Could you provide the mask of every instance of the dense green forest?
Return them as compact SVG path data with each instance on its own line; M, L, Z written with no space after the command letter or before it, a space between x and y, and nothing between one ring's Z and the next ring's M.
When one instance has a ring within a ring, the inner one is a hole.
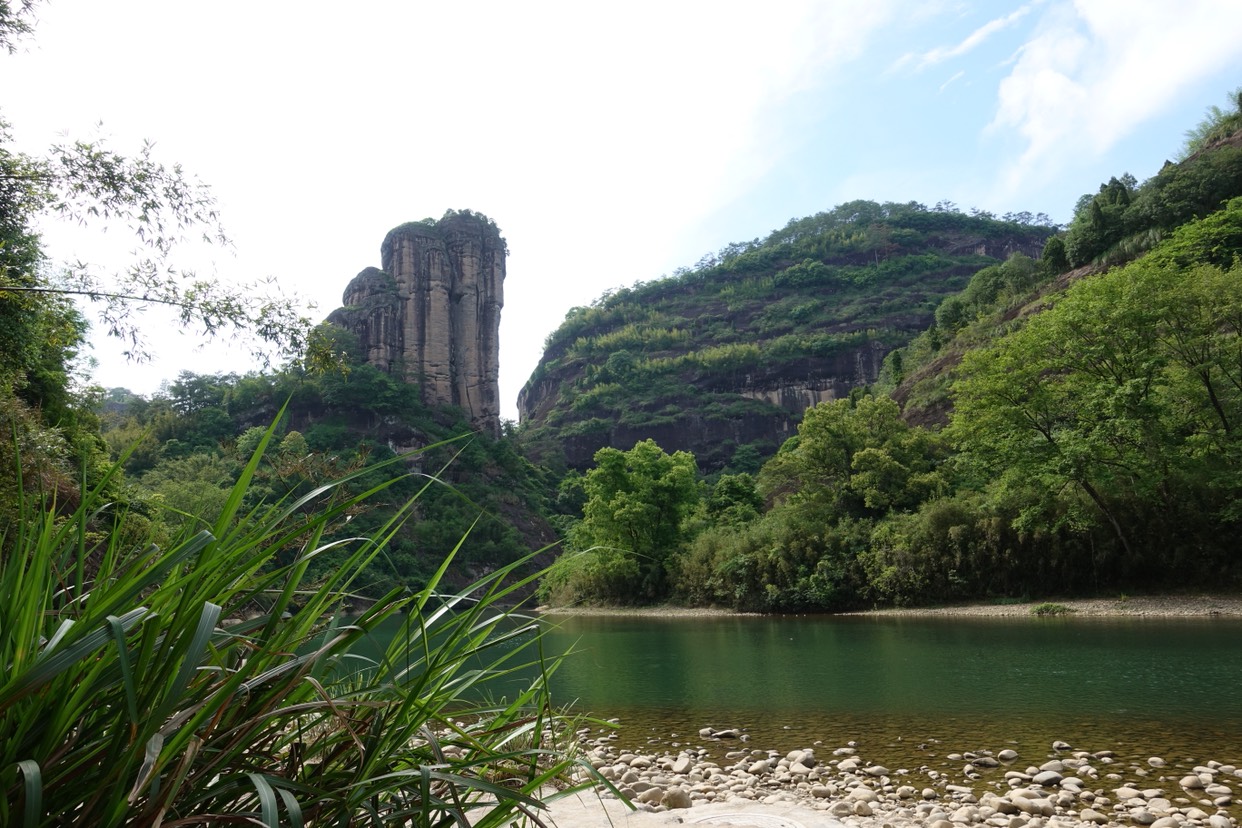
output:
M567 477L561 492L583 503L581 519L567 521L568 550L544 585L552 601L644 602L661 600L763 611L821 611L874 605L1202 587L1237 587L1242 576L1233 541L1239 530L1242 394L1242 138L1240 111L1222 112L1196 131L1184 160L1140 185L1131 176L1114 177L1080 200L1069 228L1048 240L1038 260L1018 253L974 272L961 291L940 301L932 325L907 346L890 352L878 382L806 411L795 435L755 474L687 475L696 459L683 451L665 455L652 441L625 451L603 448L584 477Z
M292 369L267 374L202 376L185 373L147 400L116 389L103 396L102 434L116 456L128 453L124 464L128 479L146 509L174 529L217 511L267 426L276 419L278 441L264 458L247 495L255 503L300 497L322 483L391 460L400 453L418 452L389 470L355 477L342 491L365 491L398 472L401 480L386 487L384 497L369 499L367 509L350 516L349 532L368 531L386 521L395 506L419 494L419 514L392 537L364 592L382 592L395 583L419 588L468 534L449 581L469 579L519 558L555 540L544 517L555 481L519 456L511 435L496 439L474 432L460 410L446 407L428 408L418 400L417 388L350 358L341 370L313 373ZM330 572L336 556L324 554L310 568L310 574ZM335 330L338 345L348 335Z

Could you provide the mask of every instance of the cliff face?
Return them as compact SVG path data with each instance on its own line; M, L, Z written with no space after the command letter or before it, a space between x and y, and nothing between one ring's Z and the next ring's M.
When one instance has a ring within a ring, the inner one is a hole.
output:
M421 387L422 400L429 405L451 405L461 407L474 425L494 435L499 433L499 326L503 297L506 245L494 223L480 215L466 211L448 213L442 220L408 223L389 231L381 246L382 269L365 268L346 288L342 307L329 316L329 321L355 333L367 363Z
M525 447L536 460L579 468L589 467L600 446L628 449L639 439L654 438L666 451L691 450L704 470L752 471L793 434L805 409L878 383L888 354L928 327L942 298L960 291L978 270L1015 254L1036 258L1053 229L1045 223L967 215L909 204L852 203L794 223L762 240L730 246L673 277L619 289L590 306L573 309L549 339L543 358L518 398Z
M678 373L675 385L646 400L638 393L620 393L621 399L600 404L583 402L591 396L583 365L568 364L536 383L527 384L519 396L519 412L528 429L527 448L542 461L583 469L591 466L596 451L606 445L626 450L641 440L652 438L666 451L686 450L695 454L701 468L710 472L735 465L739 447L751 446L747 453L754 460L772 455L784 441L795 435L803 411L819 403L847 397L854 388L869 386L877 381L885 357L894 346L885 338L861 337L860 343L829 356L788 359L760 354L762 364L750 365L747 370L720 375L693 369ZM586 390L566 400L565 388ZM931 316L919 317L925 326ZM912 336L916 330L913 326L905 335ZM617 384L626 389L626 379Z

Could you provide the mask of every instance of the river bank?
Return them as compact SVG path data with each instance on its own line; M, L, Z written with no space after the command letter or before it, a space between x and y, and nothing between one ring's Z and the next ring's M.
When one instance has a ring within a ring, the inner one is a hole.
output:
M1051 743L1043 754L1023 756L1011 749L948 753L952 771L928 766L890 769L866 760L854 745L808 747L790 751L750 748L732 731L701 730L703 740L732 742L735 747L716 762L703 747L647 754L613 749L608 734L581 732L585 762L608 783L591 792L554 801L549 810L550 822L563 828L690 824L746 826L761 828L984 828L1086 828L1135 826L1157 828L1235 828L1233 788L1242 783L1242 769L1220 761L1150 756L1143 759L1125 758L1109 750L1077 750L1063 740ZM611 785L636 806L633 811L609 789ZM578 782L590 781L592 773L580 771Z
M851 616L918 616L1009 617L1032 616L1036 607L1050 602L1066 607L1069 615L1083 617L1140 617L1163 618L1198 617L1242 617L1242 595L1189 595L1121 596L1114 598L1073 599L1056 599L1044 601L992 602L932 607L876 609L839 614ZM565 607L539 606L536 611L548 615L581 615L667 617L698 617L752 615L718 608L693 608L661 605L649 607L595 607L577 606Z

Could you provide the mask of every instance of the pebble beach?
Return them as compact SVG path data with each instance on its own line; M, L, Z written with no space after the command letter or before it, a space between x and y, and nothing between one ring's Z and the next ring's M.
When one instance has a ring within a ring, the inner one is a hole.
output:
M1111 750L1078 750L1064 742L1054 742L1043 756L1022 756L1012 749L948 754L948 759L961 764L958 772L944 772L927 767L889 768L869 762L853 745L804 747L783 753L775 749L750 748L737 730L703 728L701 740L737 743L722 763L708 758L706 748L649 754L616 751L609 744L611 736L581 732L585 760L595 772L580 770L575 782L595 784L595 796L581 795L554 803L549 811L555 823L570 828L632 820L648 813L657 822L693 823L711 815L732 814L736 820L715 823L775 828L802 828L836 824L861 828L968 828L1063 828L1103 826L1138 826L1156 828L1235 828L1234 788L1242 784L1242 769L1215 759L1183 768L1180 761L1153 756L1141 761L1119 760Z

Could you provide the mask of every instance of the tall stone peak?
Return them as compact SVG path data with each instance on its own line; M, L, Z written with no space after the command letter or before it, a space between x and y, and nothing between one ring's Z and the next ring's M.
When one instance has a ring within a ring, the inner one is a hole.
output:
M419 387L424 404L460 406L474 425L491 434L499 434L499 327L507 246L494 221L480 214L464 210L447 212L441 219L406 223L391 230L381 244L381 268L366 267L346 286L342 307L331 314L327 320L356 334L365 362Z

